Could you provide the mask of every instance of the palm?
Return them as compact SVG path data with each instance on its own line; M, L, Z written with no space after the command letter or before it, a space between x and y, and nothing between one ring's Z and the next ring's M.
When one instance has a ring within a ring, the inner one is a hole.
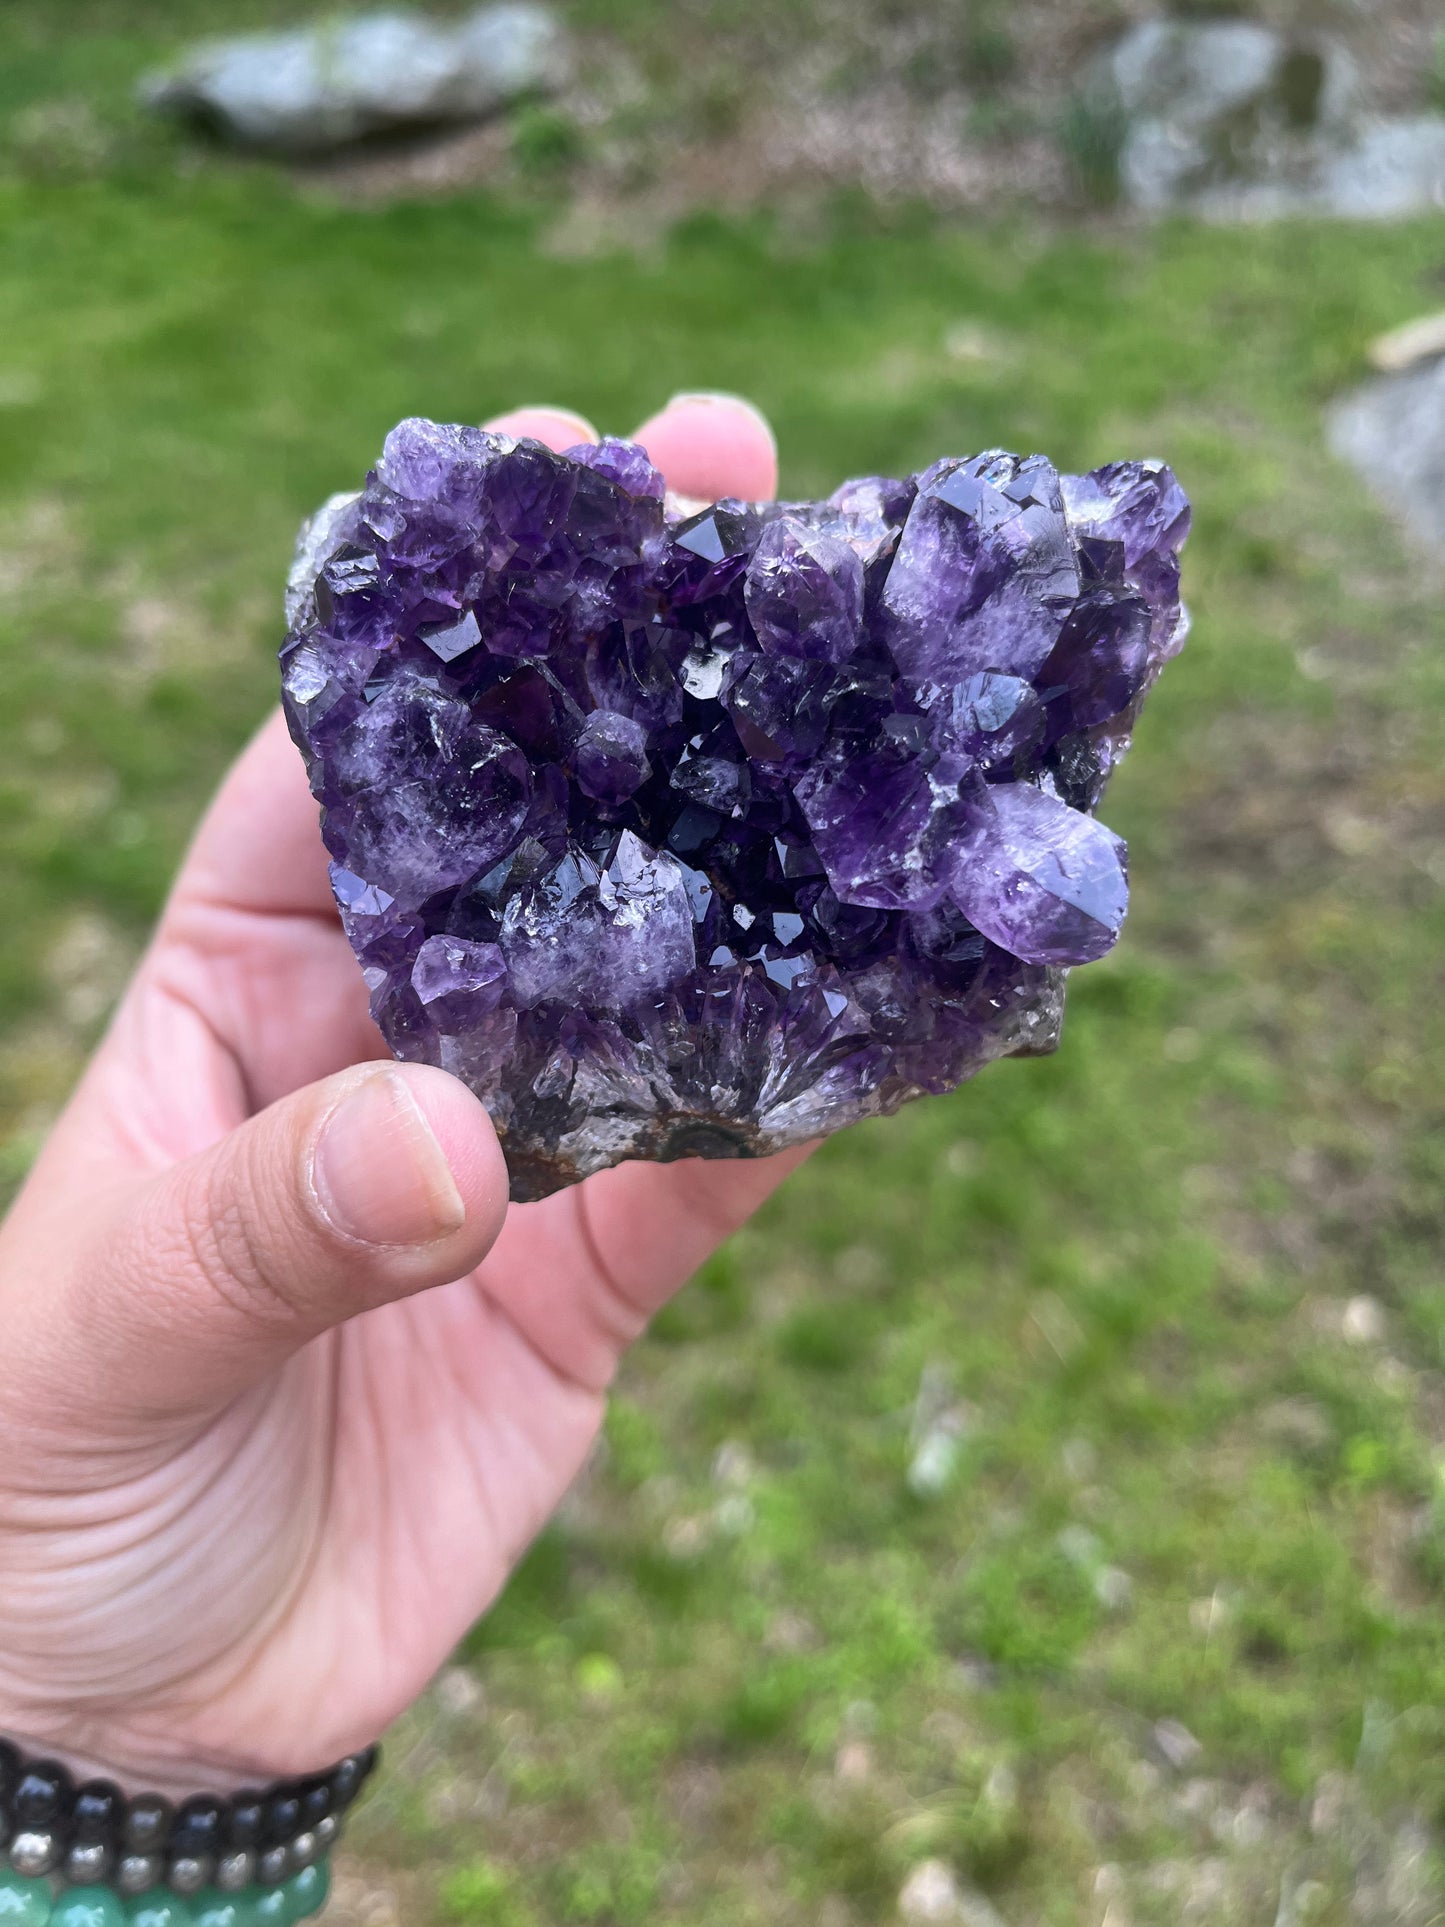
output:
M364 1744L405 1706L482 1607L568 1487L595 1436L616 1358L658 1305L777 1182L780 1160L768 1165L624 1166L538 1204L514 1208L483 1267L448 1286L371 1310L315 1341L223 1409L136 1432L132 1412L96 1448L124 1469L109 1483L99 1519L84 1482L47 1521L74 1605L106 1622L92 1701L126 1681L124 1727L138 1744L244 1771L253 1761L299 1771ZM59 1135L69 1188L132 1183L202 1152L273 1100L381 1050L354 960L334 914L311 796L277 716L244 756L206 821L147 959ZM120 1515L144 1560L95 1556ZM724 466L711 492L724 493L732 479Z
M614 1358L661 1297L775 1179L765 1171L688 1164L613 1172L533 1206L517 1208L482 1270L422 1298L376 1309L318 1342L286 1368L281 1417L274 1383L194 1444L195 1476L226 1479L238 1458L264 1515L239 1536L233 1506L205 1514L212 1544L190 1554L223 1564L236 1537L269 1553L230 1575L220 1622L187 1606L164 1632L179 1676L246 1663L239 1732L221 1731L224 1704L207 1692L204 1746L246 1753L259 1736L243 1729L255 1710L274 1751L278 1702L308 1759L348 1750L410 1700L565 1492L595 1435ZM139 1158L184 1158L286 1090L380 1051L355 963L332 910L311 799L278 720L259 738L203 833L135 992L115 1036L106 1107ZM251 826L263 795L279 832L294 831L295 862L267 863L297 894L287 903L247 901L244 868L227 846L232 823ZM171 1066L193 1066L180 1110ZM295 1591L298 1542L307 1552L305 1583ZM647 1245L627 1236L638 1221L651 1227ZM257 1655L253 1628L270 1628Z

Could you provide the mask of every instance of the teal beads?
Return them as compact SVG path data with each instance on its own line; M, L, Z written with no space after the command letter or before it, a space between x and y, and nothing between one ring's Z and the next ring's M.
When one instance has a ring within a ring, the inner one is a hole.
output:
M159 1890L132 1901L126 1917L126 1927L254 1927L259 1918L256 1907L259 1896L256 1890L243 1894L223 1894L210 1889L188 1900L163 1890Z
M304 1868L286 1886L285 1890L290 1896L292 1908L292 1922L307 1920L321 1911L327 1900L330 1884L329 1869L324 1861Z
M251 1927L253 1916L250 1904L244 1896L208 1893L201 1896L194 1917L194 1927Z
M179 1896L160 1889L134 1898L129 1902L126 1917L127 1927L194 1927L195 1917L190 1902Z
M47 1927L52 1917L53 1903L50 1885L46 1880L24 1878L16 1874L0 1871L0 1923L5 1927Z
M88 1886L66 1890L56 1903L49 1919L49 1927L127 1927L124 1904L117 1894L106 1888Z
M161 1888L126 1901L101 1885L70 1888L53 1901L50 1883L0 1870L0 1927L294 1927L322 1911L330 1887L328 1867L323 1863L308 1867L280 1886L231 1895L211 1890L189 1900Z
M293 1927L319 1913L324 1906L329 1892L329 1871L323 1862L307 1868L282 1885L264 1889L253 1888L237 1898L240 1909L235 1917L235 1927ZM212 1927L211 1915L203 1912L196 1917L196 1927ZM218 1911L213 1927L231 1927L230 1921Z

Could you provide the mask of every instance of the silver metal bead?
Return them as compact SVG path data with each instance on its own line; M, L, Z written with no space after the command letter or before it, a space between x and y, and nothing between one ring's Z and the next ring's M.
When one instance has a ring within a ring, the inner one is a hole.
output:
M120 1859L116 1870L115 1883L122 1896L133 1897L152 1891L164 1881L166 1869L164 1859L160 1855L126 1854Z
M64 1863L64 1877L68 1883L79 1886L96 1884L106 1879L110 1871L111 1857L109 1848L102 1842L72 1844Z
M184 1896L194 1895L209 1884L213 1868L209 1859L193 1856L183 1855L171 1860L168 1871L168 1883L172 1890Z
M335 1845L340 1833L340 1820L334 1815L327 1815L317 1823L314 1831L319 1846L322 1852L326 1852Z
M215 1885L220 1891L231 1893L243 1891L254 1883L256 1874L256 1855L248 1850L239 1850L221 1856L217 1863Z
M290 1870L288 1847L278 1846L266 1850L258 1858L258 1879L261 1885L274 1886L285 1880Z
M54 1871L61 1857L61 1847L57 1836L49 1832L37 1830L25 1830L16 1834L10 1845L9 1853L10 1865L17 1874L27 1878L40 1878Z
M293 1869L300 1870L310 1865L318 1858L321 1851L315 1833L311 1831L304 1831L293 1839L288 1848L289 1862Z

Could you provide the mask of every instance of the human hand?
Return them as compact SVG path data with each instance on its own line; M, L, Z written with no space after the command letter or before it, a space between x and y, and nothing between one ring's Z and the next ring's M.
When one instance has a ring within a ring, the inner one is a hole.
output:
M317 1770L370 1742L421 1690L563 1496L595 1437L618 1358L657 1308L799 1160L621 1166L540 1203L508 1209L505 1164L483 1106L444 1072L387 1062L331 898L313 801L278 714L243 755L210 811L120 1011L0 1234L0 1730L136 1785L186 1792ZM772 437L749 408L717 398L678 399L637 433L683 495L767 497L776 486ZM492 425L566 448L593 432L557 411L527 410Z

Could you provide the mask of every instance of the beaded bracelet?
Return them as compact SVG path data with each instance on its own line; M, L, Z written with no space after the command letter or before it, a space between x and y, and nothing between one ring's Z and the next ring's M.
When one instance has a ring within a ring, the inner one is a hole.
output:
M325 1859L337 1837L343 1817L375 1767L378 1749L349 1757L325 1774L221 1798L198 1794L177 1807L157 1793L127 1798L111 1781L91 1780L77 1787L68 1769L54 1760L27 1760L8 1740L0 1744L0 1927L252 1927L303 1920L321 1909L329 1886Z

